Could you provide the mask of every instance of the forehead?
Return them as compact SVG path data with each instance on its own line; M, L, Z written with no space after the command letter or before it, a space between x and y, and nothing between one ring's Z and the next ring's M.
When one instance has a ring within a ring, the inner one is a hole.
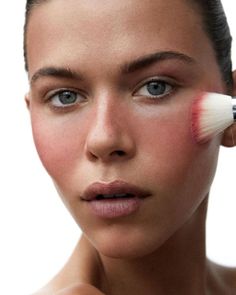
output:
M112 0L51 0L43 3L33 9L29 20L26 40L28 54L29 66L38 62L42 61L50 63L51 59L63 59L64 61L75 60L77 56L89 58L99 57L101 61L105 58L112 60L114 64L121 58L129 59L153 52L159 50L175 50L192 55L199 55L205 50L204 46L209 46L209 42L202 28L201 20L200 16L186 0Z

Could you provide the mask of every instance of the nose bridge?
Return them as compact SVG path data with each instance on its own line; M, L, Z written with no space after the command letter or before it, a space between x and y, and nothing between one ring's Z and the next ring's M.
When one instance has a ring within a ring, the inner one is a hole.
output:
M118 116L118 112L116 112L120 109L118 100L115 104L109 97L104 97L99 100L97 100L95 114L92 128L94 133L98 132L102 134L99 135L108 136L112 136L119 131L119 124L117 116Z
M120 99L116 99L109 96L103 96L96 99L94 103L94 108L93 117L91 121L86 143L86 152L89 157L95 159L99 159L105 161L117 158L122 158L126 157L131 156L134 150L134 144L131 133L129 131L125 122L125 109L124 105Z

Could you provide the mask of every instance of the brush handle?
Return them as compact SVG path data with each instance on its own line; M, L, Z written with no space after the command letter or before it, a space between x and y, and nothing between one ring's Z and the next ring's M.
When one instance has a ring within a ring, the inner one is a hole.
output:
M233 97L232 100L232 105L233 113L234 121L236 121L236 97Z

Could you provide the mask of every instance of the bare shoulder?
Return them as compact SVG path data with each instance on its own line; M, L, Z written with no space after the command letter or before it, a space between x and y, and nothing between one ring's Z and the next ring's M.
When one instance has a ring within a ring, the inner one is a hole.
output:
M224 290L224 294L227 295L227 294L232 295L236 295L236 267L228 267L220 265L214 262L210 261L209 263L211 271L211 276L213 284L218 286L220 290Z
M43 289L36 293L32 294L33 295L106 295L93 286L88 284L82 283L78 283L76 284L75 284L60 290L44 289Z
M215 266L219 274L224 280L225 284L229 285L230 286L235 289L235 295L236 293L236 267L227 267L216 264L215 265Z

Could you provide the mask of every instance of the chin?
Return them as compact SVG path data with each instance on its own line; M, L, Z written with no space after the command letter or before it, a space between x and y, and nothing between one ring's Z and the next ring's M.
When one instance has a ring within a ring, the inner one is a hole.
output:
M97 234L95 238L90 240L90 241L97 251L104 256L111 258L118 259L134 259L143 257L149 255L158 250L159 246L160 248L164 242L163 238L154 237L154 235L148 235L144 232L139 232L138 234L132 233L124 235L114 234L109 233L105 234Z

